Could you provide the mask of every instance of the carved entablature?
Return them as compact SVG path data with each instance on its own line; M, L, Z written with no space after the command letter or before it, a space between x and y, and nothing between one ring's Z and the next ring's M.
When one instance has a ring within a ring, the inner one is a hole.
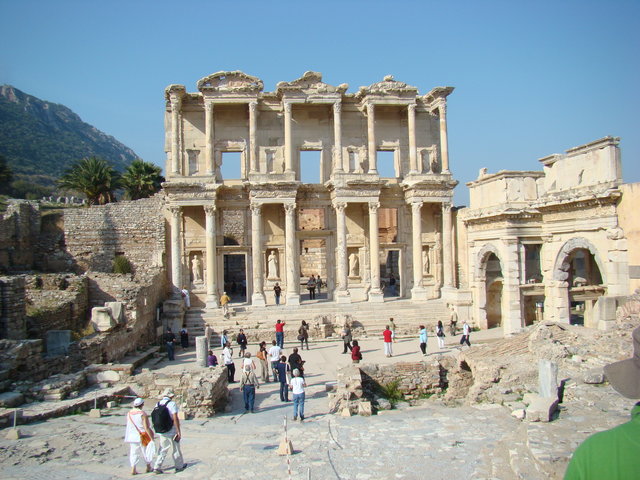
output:
M403 82L396 81L392 75L388 75L384 77L383 81L375 83L367 87L361 86L355 97L363 103L365 103L369 100L382 100L389 97L396 100L402 100L414 102L418 92L417 87L411 86Z
M252 185L252 188L250 192L250 197L251 201L258 201L259 203L280 203L285 200L295 201L297 194L297 184L286 183L288 184L270 184ZM261 200L265 202L260 202Z
M307 71L299 78L291 82L279 82L276 87L277 94L281 97L305 97L313 100L315 98L325 98L337 100L348 90L348 84L342 84L336 87L322 81L322 74L319 72Z
M429 188L422 186L419 188L409 188L404 190L404 198L407 203L411 203L412 201L431 202L451 202L453 197L453 189L447 189L445 185L434 185Z
M256 77L248 75L240 71L219 71L201 79L197 83L197 87L201 92L222 93L228 94L247 93L257 94L263 90L264 86L263 81Z
M454 87L449 86L445 87L435 87L429 92L423 96L421 98L424 104L430 109L432 113L441 106L445 109L446 103L446 97L454 91Z
M186 93L186 88L182 85L176 84L172 84L165 88L165 100L171 100L177 98L182 98Z

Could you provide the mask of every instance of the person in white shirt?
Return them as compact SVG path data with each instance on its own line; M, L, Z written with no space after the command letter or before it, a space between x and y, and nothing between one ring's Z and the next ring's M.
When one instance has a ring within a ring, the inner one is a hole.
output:
M171 389L166 389L163 393L162 398L157 405L165 405L170 414L172 422L172 426L167 432L158 432L158 426L154 424L154 428L159 439L159 451L154 466L154 473L159 474L164 473L161 469L163 463L170 448L172 448L172 455L174 462L176 472L180 472L186 468L180 448L180 441L182 437L180 423L178 416L178 407L173 399L175 395Z
M277 365L279 363L282 350L280 346L277 344L276 340L272 340L272 346L269 350L268 353L274 377L274 381L277 381L278 376Z
M303 377L299 376L301 375L300 370L296 369L293 372L293 376L289 387L292 392L293 396L294 417L294 421L298 419L298 415L299 415L301 423L304 419L304 412L305 390L306 384Z
M233 350L231 346L230 342L227 342L223 351L223 362L227 369L228 377L228 383L235 383L234 377L235 375L235 365L233 359Z
M460 345L462 345L466 343L470 348L471 345L469 340L470 334L470 327L467 322L466 319L463 324L463 332L462 336L460 340Z
M146 463L146 472L152 471L151 462L152 458L147 457L146 441L147 445L149 441L153 442L154 434L150 427L148 416L143 410L144 402L142 398L136 398L133 403L133 408L128 412L124 441L130 445L130 465L132 469L131 474L137 475L136 466L142 457ZM148 454L152 457L154 454Z

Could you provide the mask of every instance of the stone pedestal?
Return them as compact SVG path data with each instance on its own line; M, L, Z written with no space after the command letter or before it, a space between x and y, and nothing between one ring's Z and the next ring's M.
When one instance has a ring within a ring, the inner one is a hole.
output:
M557 392L558 386L557 378L558 372L558 365L555 363L545 359L541 359L539 362L539 396L547 398L557 398L558 394Z
M102 332L107 331L115 327L116 323L113 319L111 315L111 309L107 307L93 307L91 313L91 322L94 328L98 332Z
M350 295L349 291L345 290L339 290L335 291L334 296L336 303L343 304L347 304L352 303L351 295Z
M419 287L414 287L411 291L411 299L415 301L427 301L429 298L428 294L427 289L421 286L417 286Z

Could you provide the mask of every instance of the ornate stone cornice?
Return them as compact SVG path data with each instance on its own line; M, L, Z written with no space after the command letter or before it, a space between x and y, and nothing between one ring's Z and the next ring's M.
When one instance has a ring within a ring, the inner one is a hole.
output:
M299 78L290 82L279 82L276 87L277 94L281 96L289 94L297 95L314 96L318 95L322 96L329 95L343 95L348 89L348 84L342 84L336 87L322 81L322 75L320 72L308 71Z
M219 71L201 79L197 83L197 88L202 92L214 92L235 94L236 93L258 93L262 91L264 86L263 82L257 77L252 76L240 71Z
M356 95L356 99L361 99L371 95L378 96L411 96L415 97L418 93L417 87L411 86L403 82L396 81L392 75L388 75L384 77L383 81L375 83L367 87L361 87Z

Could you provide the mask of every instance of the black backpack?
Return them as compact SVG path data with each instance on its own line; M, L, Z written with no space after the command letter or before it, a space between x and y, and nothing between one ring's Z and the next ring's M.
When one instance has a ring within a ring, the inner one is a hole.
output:
M154 430L158 433L165 433L171 430L173 426L173 421L167 405L171 399L163 404L160 402L158 402L151 413L151 417Z

